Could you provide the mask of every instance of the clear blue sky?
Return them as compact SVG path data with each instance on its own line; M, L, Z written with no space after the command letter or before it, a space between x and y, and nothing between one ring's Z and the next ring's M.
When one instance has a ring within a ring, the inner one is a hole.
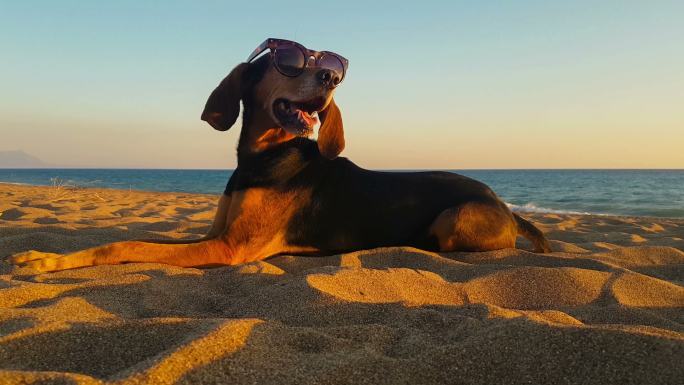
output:
M348 146L344 154L363 166L374 168L461 168L684 167L684 1L428 1L403 3L398 1L299 1L293 2L223 1L0 1L0 150L22 149L50 163L75 166L110 167L227 168L235 166L234 150L239 126L226 133L215 132L198 118L209 93L234 65L243 60L266 37L292 38L311 48L333 50L350 59L349 74L336 96L345 120Z

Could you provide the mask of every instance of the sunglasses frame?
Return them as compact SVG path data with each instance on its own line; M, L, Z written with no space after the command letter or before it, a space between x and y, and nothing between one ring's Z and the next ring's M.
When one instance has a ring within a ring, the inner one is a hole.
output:
M330 51L319 51L311 50L296 42L284 39L268 38L256 48L248 58L246 62L249 63L266 50L270 48L270 53L274 66L282 75L290 77L297 77L303 72L305 68L309 67L310 58L313 57L315 59L314 66L318 66L318 64L323 57L327 55L333 56L339 60L344 68L340 82L344 80L349 64L348 60L340 55ZM305 62L299 73L295 75L285 74L279 67L275 59L275 54L278 47L284 45L293 46L301 51L304 55Z

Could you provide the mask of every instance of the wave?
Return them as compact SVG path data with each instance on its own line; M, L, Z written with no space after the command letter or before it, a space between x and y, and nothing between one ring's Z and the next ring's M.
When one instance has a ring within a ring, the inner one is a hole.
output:
M577 211L557 209L548 208L536 206L534 203L530 202L523 205L517 205L505 202L510 209L515 212L540 213L566 214L587 215L608 215L608 214Z

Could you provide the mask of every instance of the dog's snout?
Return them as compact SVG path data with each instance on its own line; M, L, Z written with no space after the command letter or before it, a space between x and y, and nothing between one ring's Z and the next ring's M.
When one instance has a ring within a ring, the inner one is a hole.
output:
M321 69L317 74L318 79L322 85L331 88L336 87L340 83L341 79L340 75L335 71L328 69Z

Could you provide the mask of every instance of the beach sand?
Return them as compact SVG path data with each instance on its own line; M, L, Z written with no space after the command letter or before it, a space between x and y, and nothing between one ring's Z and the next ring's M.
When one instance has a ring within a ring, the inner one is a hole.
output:
M180 384L184 383L333 384L682 384L684 372L684 220L674 219L544 214L522 214L545 231L555 252L547 255L529 252L530 245L520 240L519 249L480 253L433 253L405 247L374 249L320 258L283 256L245 265L202 270L155 264L101 266L44 274L0 263L0 383L63 383ZM31 249L62 253L130 238L193 238L207 232L219 197L208 195L0 185L0 258Z

